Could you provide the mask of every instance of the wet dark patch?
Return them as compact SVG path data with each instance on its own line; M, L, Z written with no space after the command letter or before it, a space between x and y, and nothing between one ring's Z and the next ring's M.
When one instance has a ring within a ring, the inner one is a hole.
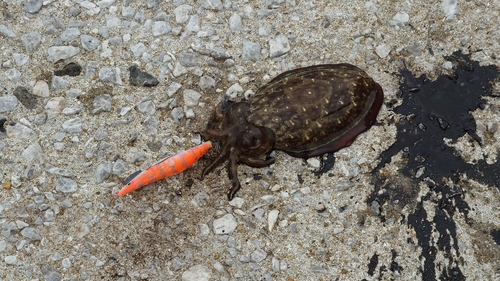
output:
M0 118L0 132L2 133L6 133L6 129L5 129L4 125L7 121L8 120L4 118Z
M82 68L78 63L72 62L67 64L60 69L55 70L54 73L55 76L79 76L81 72Z
M457 226L454 220L455 212L461 212L468 222L469 205L464 199L461 186L466 182L459 179L464 176L494 187L500 180L500 163L489 165L483 159L474 164L467 164L456 150L444 143L444 137L454 143L460 138L467 135L471 142L481 145L482 141L476 133L476 123L471 112L479 108L484 109L487 102L484 97L493 95L492 85L499 75L497 66L481 66L478 62L470 60L470 56L457 52L446 58L454 64L454 72L449 75L442 75L432 82L424 75L415 78L408 69L401 70L402 80L400 86L402 104L393 111L402 117L395 121L398 133L396 142L386 151L382 153L380 165L373 171L375 188L368 201L369 206L374 201L378 201L386 217L388 210L401 208L411 203L411 212L408 216L407 223L416 233L424 264L421 272L423 280L466 280L460 268L461 260L457 236ZM399 167L399 175L389 175L384 166L391 162L391 158L401 152L401 161L395 164ZM420 190L419 186L423 182L430 190L420 198L420 202L416 204ZM423 203L434 205L434 216L429 218ZM444 264L436 261L437 251L443 252ZM400 182L401 177L409 180L405 185ZM437 241L431 234L438 233Z
M23 106L27 109L34 109L37 107L38 103L37 97L30 92L26 87L19 86L14 89L13 93L14 95Z
M334 153L328 153L326 157L326 159L322 158L320 158L321 160L321 165L318 171L315 171L314 174L315 175L318 177L320 177L324 174L330 171L334 166L335 160Z

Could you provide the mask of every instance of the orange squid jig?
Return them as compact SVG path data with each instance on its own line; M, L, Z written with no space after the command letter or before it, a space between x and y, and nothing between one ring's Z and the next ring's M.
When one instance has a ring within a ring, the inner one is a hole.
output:
M182 172L191 166L209 150L212 146L212 142L208 141L172 157L160 160L150 166L145 170L143 172L137 172L129 176L130 180L127 180L127 185L117 192L115 196L121 197L130 193L144 186L157 181L177 174ZM136 176L134 175L140 173Z

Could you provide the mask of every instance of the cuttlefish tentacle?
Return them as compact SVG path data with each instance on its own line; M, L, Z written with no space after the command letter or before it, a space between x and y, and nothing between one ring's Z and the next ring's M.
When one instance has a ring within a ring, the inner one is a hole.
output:
M201 177L202 181L204 179L205 175L209 173L217 166L227 158L228 158L230 151L231 142L228 142L226 141L223 146L220 153L217 157L217 158L213 160L210 164L203 169Z
M229 192L228 195L228 200L231 201L239 190L241 186L238 178L237 171L238 154L235 150L233 146L230 150L228 169L229 177L232 183L232 187Z

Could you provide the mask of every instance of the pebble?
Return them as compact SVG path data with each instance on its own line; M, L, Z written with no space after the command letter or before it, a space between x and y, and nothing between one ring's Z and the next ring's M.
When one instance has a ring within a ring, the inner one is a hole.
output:
M215 234L220 234L218 235L226 234L230 234L235 230L238 225L237 221L236 220L232 214L227 214L222 217L213 221L213 229Z
M8 28L4 25L0 25L0 34L6 37L13 38L17 38L17 35L12 30Z
M79 64L74 62L71 62L67 64L61 69L58 69L54 71L54 75L57 76L79 76L81 72L82 68Z
M46 110L49 117L61 113L65 105L65 98L63 97L53 97L55 98L50 98L47 102L45 109Z
M199 66L200 64L198 57L193 53L182 52L184 53L180 53L178 57L180 64L186 67L192 67Z
M198 33L196 32L200 31L200 19L198 15L192 15L189 20L189 21L185 27L183 35L184 36L188 35L192 33Z
M15 124L10 124L4 129L6 129L7 137L12 138L31 139L35 137L36 135L33 130L26 126L20 123L13 123ZM2 99L0 97L0 108L2 104Z
M81 118L77 117L76 118L70 119L64 122L62 125L63 130L69 133L78 133L82 131L82 122Z
M16 265L18 263L17 256L13 255L9 256L5 256L4 260L5 264L10 265Z
M165 21L156 21L152 24L151 29L152 33L155 37L167 34L172 30L169 24Z
M37 97L32 94L28 89L22 86L19 86L15 88L13 93L14 95L21 104L27 109L34 109L38 106L38 101Z
M112 168L112 163L110 162L104 162L106 163L102 163L97 166L95 174L96 183L100 183L106 180L110 177Z
M130 49L135 57L137 57L141 56L145 53L147 49L145 45L143 43L140 43L133 45Z
M54 63L60 60L64 60L72 57L80 53L80 49L76 47L70 46L57 46L53 47L49 47L47 53L48 51L48 55L47 60L52 61L50 62Z
M66 88L71 84L68 81L61 77L57 76L53 76L52 81L52 83L50 88L52 92L56 92Z
M63 280L62 277L62 275L54 269L48 266L44 265L42 265L42 270L44 281L59 281Z
M307 158L307 163L311 168L316 169L320 168L321 164L320 160L317 158L309 158L308 160Z
M192 6L183 4L184 5L180 5L176 8L174 10L175 19L177 24L182 24L188 21L189 19L189 13L193 8Z
M83 48L87 51L91 52L97 50L101 43L100 40L95 37L88 35L83 34L83 35L80 36L81 43Z
M10 80L15 83L19 81L21 77L21 72L14 68L12 68L5 71L5 73L6 77Z
M455 14L457 14L459 9L458 8L458 1L454 0L442 0L441 3L442 8L445 14L447 20L451 20L454 18Z
M187 69L181 64L179 63L181 62L176 62L174 69L172 74L173 74L174 77L178 77L182 75L187 73Z
M188 107L192 107L198 105L198 102L201 96L201 94L196 91L188 89L187 89L183 91L183 95L184 105Z
M200 0L202 1L198 1L203 8L206 9L215 10L219 11L223 9L223 5L221 0Z
M388 56L391 50L391 46L388 44L379 44L375 49L376 54L381 58L384 58Z
M216 82L214 78L207 76L201 76L198 85L203 92L212 88L215 88Z
M198 264L191 267L186 271L182 273L182 281L209 281L211 278L212 272L207 266Z
M105 66L99 70L99 79L104 82L107 82L119 85L122 85L121 75L121 71L119 67L115 67Z
M241 209L241 208L243 205L245 201L243 198L242 198L237 197L233 198L233 200L229 201L229 205L230 205L237 208Z
M0 113L11 111L15 109L18 103L18 99L13 95L8 95L0 97Z
M243 94L243 89L240 84L236 83L232 85L226 90L226 95L231 99L236 99L242 92Z
M267 256L267 254L264 250L260 249L257 249L253 252L252 252L250 257L252 261L256 262L260 262L264 260Z
M28 0L23 8L23 11L29 13L34 14L39 12L42 6L43 2L43 0Z
M268 215L268 228L270 233L273 229L275 225L278 218L279 212L279 210L271 210Z
M52 168L47 169L47 173L48 172L53 175L65 177L74 177L74 173L72 170L68 169L55 167L50 167Z
M81 33L79 29L77 28L68 28L61 34L60 39L64 42L72 41L73 40L77 38Z
M38 231L34 228L30 227L27 227L21 230L21 235L26 238L32 241L38 241L42 238Z
M150 116L154 114L156 110L155 109L155 105L153 101L150 100L139 103L137 106L137 109L142 113L150 115Z
M41 42L41 34L35 31L29 33L22 36L21 37L21 41L25 48L28 53L32 53L36 51L38 48Z
M142 71L134 65L129 68L130 74L129 81L132 85L137 86L146 87L150 87L155 86L159 84L159 82L155 77L150 74L146 72Z
M14 61L15 62L17 66L22 66L26 64L29 60L29 56L25 55L26 54L13 53L13 57Z
M274 58L282 55L286 53L290 50L290 45L288 39L285 35L279 35L274 39L270 39L269 42L270 47L269 56L270 58Z
M254 43L250 41L244 40L243 42L241 59L244 61L255 61L259 59L261 51L261 45L257 43Z
M229 26L232 31L238 31L242 29L242 20L240 15L236 13L233 13L231 17L229 19Z
M399 12L394 15L393 20L402 24L403 24L409 21L409 15L407 13L403 12Z
M77 183L71 179L64 177L60 177L55 180L56 187L56 191L58 191L64 193L72 193L76 191L78 186L77 187Z
M43 162L43 158L44 156L43 151L39 143L37 142L36 142L31 144L22 152L22 156L25 160L27 164L33 163L38 164L44 163Z
M182 87L182 84L176 82L172 82L167 89L167 94L170 98L171 97Z

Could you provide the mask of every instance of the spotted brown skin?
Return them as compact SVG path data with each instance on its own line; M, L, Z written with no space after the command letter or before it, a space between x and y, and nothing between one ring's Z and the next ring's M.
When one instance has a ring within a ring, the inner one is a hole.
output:
M327 64L296 69L282 73L261 88L247 101L230 103L224 99L216 108L203 134L206 140L214 139L222 141L223 145L220 153L214 161L204 168L202 178L229 157L228 173L233 186L228 194L229 201L233 199L235 194L241 187L237 175L237 163L241 162L253 167L264 167L274 163L274 158L269 156L274 149L281 150L295 157L308 158L334 152L351 144L357 136L370 128L375 121L383 101L383 92L382 87L362 70L350 64Z

